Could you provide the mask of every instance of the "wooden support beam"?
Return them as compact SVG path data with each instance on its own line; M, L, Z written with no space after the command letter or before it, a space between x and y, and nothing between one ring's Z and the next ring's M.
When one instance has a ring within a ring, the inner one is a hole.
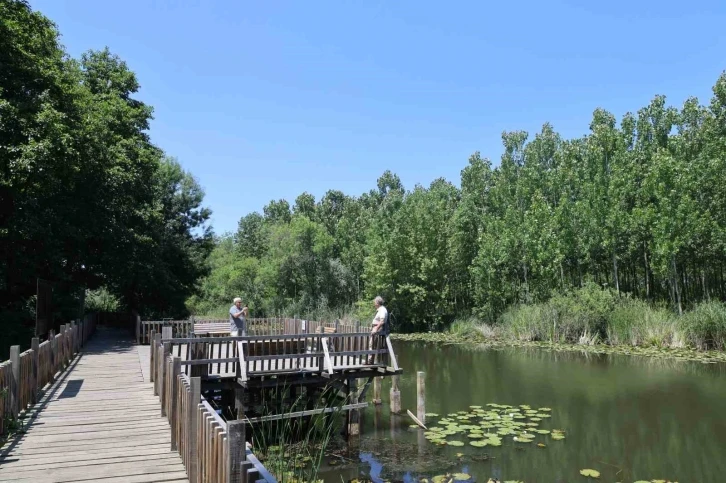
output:
M392 386L390 392L390 412L394 414L401 414L401 406L400 391L398 387L398 375L394 375L392 378Z
M359 415L360 417L359 411L353 407L348 414L348 428L347 432L348 436L356 436L360 434ZM354 406L358 404L359 396L357 389L357 383L355 378L350 378L348 381L348 387L350 406Z
M309 416L326 413L324 414L355 409L362 409L368 406L368 402L360 402L355 404L350 404L339 407L325 408L321 408L296 412L293 412L285 414L271 415L253 418L249 418L247 421L252 424L263 422Z
M374 377L373 402L376 406L382 404L381 394L382 386L382 377Z
M417 374L417 418L424 424L426 423L425 418L425 373L420 371Z
M234 391L235 391L235 408L238 421L244 418L245 411L244 410L244 399L245 391L243 387L237 386Z

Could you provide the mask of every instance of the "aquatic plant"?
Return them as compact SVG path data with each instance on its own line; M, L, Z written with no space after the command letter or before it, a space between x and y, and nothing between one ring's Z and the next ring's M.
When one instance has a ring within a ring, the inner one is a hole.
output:
M339 410L331 414L320 413L305 417L289 417L279 420L265 421L249 425L252 429L255 452L268 470L281 482L297 483L308 482L318 482L318 472L331 442L341 427L341 418L337 413L343 405L348 404L345 400L332 404L338 390L327 386L313 401L301 394L290 405L287 415L310 408L315 409L331 408ZM275 413L274 405L268 405L263 401L260 411L263 416ZM283 387L277 390L286 396L288 388Z

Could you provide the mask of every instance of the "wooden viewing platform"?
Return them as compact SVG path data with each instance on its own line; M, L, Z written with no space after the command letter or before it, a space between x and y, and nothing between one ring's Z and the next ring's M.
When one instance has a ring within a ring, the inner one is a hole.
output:
M381 376L394 376L392 392L397 391L396 379L400 372L389 338L376 335L376 350L368 350L369 328L284 319L261 319L252 324L252 335L240 337L217 337L219 327L184 323L185 337L172 338L174 327L162 321L160 334L151 329L148 345L141 345L140 320L128 330L100 327L92 339L96 326L93 316L63 327L41 344L35 337L29 350L20 354L18 345L11 348L11 359L0 364L0 432L6 417L21 418L24 430L0 449L0 482L64 482L142 483L153 482L233 483L277 482L252 453L245 439L248 426L266 421L347 410L349 435L358 433L358 410L368 404L363 402L367 388L375 378L379 390ZM342 394L345 404L288 413L256 415L249 411L249 399L268 389L284 385L312 397L331 386ZM214 401L204 396L232 389L234 413L221 417ZM367 377L367 382L359 389L355 380Z

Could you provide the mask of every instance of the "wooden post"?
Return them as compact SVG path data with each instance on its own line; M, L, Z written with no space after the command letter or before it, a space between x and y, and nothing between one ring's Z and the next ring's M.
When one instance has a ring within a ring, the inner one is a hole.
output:
M173 328L170 326L166 327L162 327L162 342L163 340L172 339L173 337Z
M245 427L245 422L240 420L227 421L227 436L226 440L228 457L226 461L227 466L226 470L227 478L227 483L242 483L242 462L246 460Z
M356 436L360 434L359 418L360 414L359 409L350 409L348 415L348 436ZM348 378L348 384L349 400L348 404L358 404L358 396L357 383L355 378Z
M59 327L59 334L60 336L58 340L58 371L61 373L65 366L65 325L61 324Z
M187 418L187 429L188 463L187 470L189 477L189 482L197 483L198 463L198 442L201 436L198 432L197 424L199 416L199 411L198 407L201 397L201 377L190 377L190 384L189 398L187 406L188 410Z
M170 413L169 418L171 429L171 451L178 451L177 431L179 414L178 415L180 401L178 396L179 388L179 377L181 373L181 357L174 356L172 360L171 383L171 401L171 415Z
M401 410L401 406L400 393L398 386L398 375L392 375L392 386L390 392L390 412L394 414L400 414Z
M248 460L246 460L241 463L241 482L244 483L248 483L248 472L249 470L254 468L253 463Z
M373 402L376 406L382 404L381 394L382 384L382 377L375 377L373 383Z
M164 342L162 348L162 357L160 363L160 389L161 415L162 417L166 416L166 403L169 396L166 391L167 385L167 379L169 376L167 373L167 358L171 350L171 342Z
M32 358L33 362L32 373L32 386L31 403L33 404L37 403L37 399L39 388L39 377L40 371L39 365L40 361L39 356L39 348L40 342L38 336L31 339Z
M152 347L153 361L152 370L154 385L154 395L158 395L158 368L159 350L161 343L161 333L155 331L154 338L152 343Z
M252 466L248 468L247 473L247 477L246 482L249 483L253 483L258 481L260 474L259 476L259 471L253 466Z
M137 345L141 345L141 319L140 315L136 315L136 339Z
M420 371L417 374L417 418L425 425L425 373Z
M244 418L244 388L238 384L235 388L235 407L237 415L236 419L240 420Z
M150 381L153 382L154 380L154 346L155 330L151 330L150 335L149 343L150 349Z
M11 405L12 416L17 419L20 409L20 350L20 346L15 345L10 347L10 359L11 363L12 379L10 387Z
M75 347L76 343L75 336L75 321L72 320L67 326L70 333L69 338L69 363L73 358L76 352Z
M161 334L157 333L157 337L158 341L155 345L155 395L160 396L160 400L161 398L162 387L163 381L163 373L162 375L163 367L163 345L161 342Z
M55 332L51 329L49 333L48 339L50 347L50 352L49 356L50 360L49 362L50 368L49 370L50 374L49 379L49 383L53 383L55 379L56 365L56 349Z

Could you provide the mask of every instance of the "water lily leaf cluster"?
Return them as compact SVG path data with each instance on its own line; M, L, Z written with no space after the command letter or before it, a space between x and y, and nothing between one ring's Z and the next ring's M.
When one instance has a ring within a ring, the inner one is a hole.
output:
M485 406L470 406L468 411L461 411L449 414L438 420L437 424L424 433L427 440L436 445L462 447L468 440L468 445L477 448L502 446L506 440L519 444L526 444L533 443L537 437L541 439L537 444L541 449L547 446L542 440L548 437L554 441L565 439L565 430L557 429L551 430L539 427L543 421L547 421L551 416L551 408L546 407L535 409L528 405L514 406L494 403L490 403Z

